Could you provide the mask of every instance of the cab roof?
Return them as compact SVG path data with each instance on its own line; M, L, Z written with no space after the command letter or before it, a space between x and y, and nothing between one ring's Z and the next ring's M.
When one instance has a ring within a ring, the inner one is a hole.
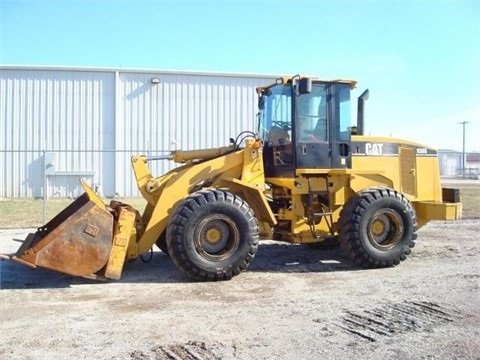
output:
M285 76L277 78L276 82L267 86L257 87L256 90L258 94L262 94L264 90L276 85L287 84L291 84L294 79L298 80L306 78L310 78L314 83L335 83L346 84L350 85L350 88L353 89L356 87L357 81L355 80L340 79L330 80L322 79L314 77L295 75L297 76Z

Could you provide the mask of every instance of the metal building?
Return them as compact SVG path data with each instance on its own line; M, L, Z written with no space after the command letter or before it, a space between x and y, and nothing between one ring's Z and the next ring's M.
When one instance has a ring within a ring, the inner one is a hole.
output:
M450 150L444 149L439 149L438 152L439 161L440 175L452 177L460 175L459 171L462 167L462 153L457 151Z
M173 148L192 149L227 145L230 137L234 137L244 130L256 131L256 87L275 80L275 75L257 75L145 70L0 66L0 170L0 197L29 197L76 196L80 194L79 177L97 185L103 196L137 196L138 192L130 165L130 156L137 153L160 154ZM164 160L151 163L152 172L159 175L176 165Z

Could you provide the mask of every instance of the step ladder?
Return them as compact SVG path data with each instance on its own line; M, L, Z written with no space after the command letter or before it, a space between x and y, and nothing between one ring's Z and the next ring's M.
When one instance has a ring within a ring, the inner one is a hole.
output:
M331 204L329 187L328 183L328 179L326 175L310 175L306 176L308 184L308 191L309 205L307 208L307 217L311 233L314 238L319 239L323 236L317 234L315 222L316 218L320 217L320 223L324 218L327 224L330 234L334 235L332 231L333 223L333 212ZM312 191L311 179L312 177L321 178L325 179L326 190L318 191ZM322 208L327 211L317 212L312 211L314 200L314 196L320 195L327 200L327 204L321 203Z

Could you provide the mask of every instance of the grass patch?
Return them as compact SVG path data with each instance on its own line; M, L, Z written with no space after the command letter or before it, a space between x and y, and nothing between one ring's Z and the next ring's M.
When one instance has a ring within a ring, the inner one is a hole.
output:
M463 214L463 218L480 218L480 185L465 185L463 186L459 186L461 198Z
M41 226L50 220L73 201L72 199L58 198L53 198L48 200L45 205L45 222L43 218L44 208L43 199L16 198L11 199L0 199L0 228L35 228ZM452 186L460 189L463 211L463 218L480 218L480 184L464 185L456 184L452 184ZM132 206L142 214L146 204L146 202L143 198L137 197L135 198L120 198L116 200L123 202ZM109 200L104 198L104 203L109 204Z
M46 201L44 209L43 199L19 198L0 199L0 228L36 228L41 226L48 222L66 207L74 201L73 199L59 198L53 198ZM115 200L131 205L142 214L147 202L142 198L119 198ZM109 204L111 200L103 199L105 204Z

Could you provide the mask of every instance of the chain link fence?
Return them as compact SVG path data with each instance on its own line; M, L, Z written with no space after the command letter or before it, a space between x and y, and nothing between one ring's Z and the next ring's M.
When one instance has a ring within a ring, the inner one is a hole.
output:
M134 175L130 165L130 157L136 154L143 154L149 156L163 155L169 151L157 150L118 150L114 151L96 150L91 151L37 150L6 150L0 151L0 167L2 171L0 175L0 227L37 227L45 223L84 192L80 181L86 182L107 204L113 199L129 203L141 211L146 203L139 193ZM168 161L151 161L149 165L154 176L160 175L176 166Z
M130 204L142 212L146 201L140 196L130 162L131 155L142 154L153 157L167 154L169 150L155 150L133 149L126 150L0 150L0 228L13 227L36 227L44 224L76 198L84 192L79 180L85 181L108 204L112 198ZM480 179L480 153L443 152L439 151L440 174L444 177L464 179ZM149 161L149 166L154 177L160 175L176 166L172 161Z

